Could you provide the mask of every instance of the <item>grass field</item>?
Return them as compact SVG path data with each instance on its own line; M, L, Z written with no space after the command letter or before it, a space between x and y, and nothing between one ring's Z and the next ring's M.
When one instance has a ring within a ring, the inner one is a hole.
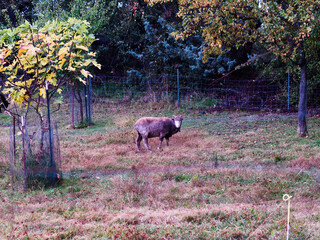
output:
M9 166L9 142L8 137L10 120L1 113L0 140L0 239L286 239L287 202L282 201L283 194L291 194L290 239L320 239L320 115L308 116L309 138L299 138L296 133L297 121L296 114L257 113L247 112L214 112L210 114L200 114L198 110L185 108L176 109L167 105L125 104L117 104L95 103L94 125L86 128L78 129L71 129L66 118L68 114L66 106L52 117L58 121L64 181L59 187L46 189L32 189L22 192L13 192L10 185ZM134 122L141 116L171 116L181 114L184 118L181 131L171 138L169 148L163 144L163 150L157 150L158 139L153 139L149 142L153 152L149 154L142 145L143 152L137 152L135 144L136 133L133 129Z

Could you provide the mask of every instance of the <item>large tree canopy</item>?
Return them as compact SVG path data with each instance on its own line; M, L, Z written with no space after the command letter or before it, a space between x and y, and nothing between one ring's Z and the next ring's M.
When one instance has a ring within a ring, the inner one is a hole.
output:
M268 52L272 53L286 62L290 62L300 67L300 90L298 126L298 132L299 136L304 136L308 135L306 118L307 108L307 86L306 67L310 59L312 52L319 48L319 36L320 2L315 0L309 0L299 1L295 0L277 1L249 0L229 0L225 1L207 0L179 0L179 15L183 21L183 31L174 34L178 37L186 37L199 32L206 41L206 46L204 50L204 60L206 60L210 54L220 54L232 48L238 48L248 43L258 44ZM172 0L147 0L150 4L163 3Z

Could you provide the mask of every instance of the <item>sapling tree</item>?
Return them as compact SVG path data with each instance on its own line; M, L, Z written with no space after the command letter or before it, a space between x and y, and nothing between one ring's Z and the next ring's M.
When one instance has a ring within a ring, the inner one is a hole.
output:
M0 71L5 77L3 93L7 95L8 99L11 103L8 112L16 119L23 138L25 134L25 126L28 121L31 111L34 111L38 117L41 129L41 136L39 150L38 156L43 153L44 139L43 137L48 128L46 114L48 105L50 100L54 99L59 101L59 95L62 91L63 86L77 83L82 84L86 83L85 79L90 75L88 68L92 65L99 68L100 66L95 59L95 53L89 51L89 47L95 39L93 35L88 34L89 23L84 21L71 18L64 22L50 21L42 29L27 22L18 27L11 29L5 29L0 31ZM23 139L23 160L25 157L25 151L31 146L25 146ZM26 168L24 160L24 170Z
M7 29L0 31L0 43L2 47L0 50L0 72L6 75L5 86L3 92L8 95L10 102L14 105L9 112L17 117L23 116L26 120L30 109L34 110L37 114L42 125L45 119L42 110L47 96L50 100L57 92L61 94L61 87L67 84L73 84L77 81L85 84L85 80L90 74L87 69L91 65L101 67L94 58L96 54L89 51L89 47L95 39L93 35L88 34L88 22L71 18L65 22L48 22L42 29L27 22L14 29ZM48 97L46 94L46 86L48 86Z

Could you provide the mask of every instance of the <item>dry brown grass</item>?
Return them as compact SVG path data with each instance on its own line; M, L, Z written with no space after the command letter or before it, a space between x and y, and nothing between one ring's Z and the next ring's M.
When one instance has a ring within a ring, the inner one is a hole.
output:
M272 238L276 239L285 237L286 203L279 200L268 200L255 205L253 199L248 198L251 192L264 191L268 189L249 189L241 187L241 191L235 191L236 184L232 178L238 174L248 178L257 178L256 172L247 170L240 172L236 170L213 170L204 172L197 168L187 173L193 176L197 175L205 177L203 185L193 184L193 179L188 182L177 182L174 178L178 173L172 172L173 179L168 178L168 174L131 173L127 175L118 175L104 179L89 179L78 182L67 182L68 187L41 192L30 192L22 198L14 201L7 196L3 197L0 207L3 214L0 220L2 236L9 239L24 239L28 237L32 239L79 239L104 238L111 239L118 234L125 234L120 239L127 238L131 233L126 231L133 227L143 233L150 231L157 225L158 236L163 238L166 234L158 233L159 229L168 233L167 238L172 239L183 239L188 236L193 239L197 239L199 232L215 227L215 231L208 235L209 239L225 236L233 239L238 233L244 237L255 231L267 217L270 217L253 236L261 234L268 238L272 229ZM302 198L297 195L292 201L292 222L294 231L303 231L314 235L319 225L317 219L319 215L319 199ZM222 186L226 188L226 197L221 196L216 190ZM206 178L211 175L227 182L211 182L213 178ZM279 178L294 180L294 176L288 174ZM267 171L267 182L276 173ZM200 197L209 194L210 202ZM190 235L183 235L180 229L184 229ZM255 185L260 186L264 184L263 179ZM229 231L225 233L225 227L228 227Z
M185 119L181 132L170 138L170 146L157 150L158 139L149 139L153 153L148 153L142 145L142 153L136 150L135 142L136 134L132 127L136 119L142 116L155 116L173 115L172 109L161 112L145 107L114 105L105 114L105 107L102 103L96 107L95 118L96 124L86 129L74 130L66 127L69 123L62 116L58 120L61 143L62 168L65 178L60 187L48 189L36 189L23 192L11 192L8 174L8 128L0 128L0 165L3 172L1 177L0 210L0 239L245 239L251 234L254 239L285 239L286 230L286 203L281 200L284 193L292 195L292 216L291 239L319 239L320 199L320 188L318 180L320 152L318 118L309 119L311 137L303 139L296 138L293 116L265 115L247 116L243 113L216 113L208 115L199 115L188 112L182 113Z
M132 131L127 133L109 134L110 133L87 136L78 136L70 140L64 141L61 145L61 153L64 157L63 167L65 171L70 171L74 169L95 170L125 168L130 169L132 165L142 163L147 166L181 165L198 164L207 162L212 160L213 153L224 151L218 139L211 137L204 138L200 130L192 129L178 133L171 138L169 148L164 143L161 150L157 150L158 138L148 140L153 151L151 155L142 145L142 152L138 152L135 143L136 134Z
M316 157L307 158L303 157L300 157L292 161L291 161L290 165L293 167L296 167L304 169L309 169L313 168L320 169L320 156L316 156Z
M1 130L0 135L0 166L8 166L8 162L9 144L9 140L8 136L9 130L8 128L4 130Z

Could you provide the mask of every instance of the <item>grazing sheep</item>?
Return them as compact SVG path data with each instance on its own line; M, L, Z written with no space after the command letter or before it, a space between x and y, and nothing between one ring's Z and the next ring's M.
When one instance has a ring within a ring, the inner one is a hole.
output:
M169 145L169 138L174 134L180 131L181 126L183 118L179 116L175 116L175 117L171 119L166 117L159 118L153 117L145 117L141 118L135 123L134 127L138 133L137 140L136 138L136 143L138 151L140 151L141 150L140 145L141 140L143 139L145 147L146 147L149 152L151 152L150 146L148 144L148 138L159 137L160 140L158 148L159 149L161 148L162 142L165 137L167 145L168 147Z

